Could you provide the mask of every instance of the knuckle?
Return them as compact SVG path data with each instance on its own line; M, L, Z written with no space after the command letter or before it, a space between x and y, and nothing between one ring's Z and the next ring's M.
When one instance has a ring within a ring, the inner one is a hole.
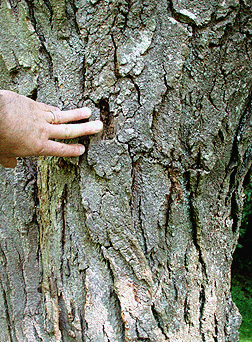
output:
M54 110L56 111L53 111L55 124L59 124L61 120L60 115L60 111Z
M66 154L67 153L65 144L61 144L60 147L60 152L61 156L65 156Z
M42 137L42 139L46 137L48 134L48 128L47 126L43 124L44 125L42 125L38 128L40 140Z
M36 155L40 156L45 155L45 147L43 142L41 140L39 143L38 141L35 151Z
M46 127L44 126L40 128L39 136L34 147L36 155L45 155L45 147L48 140L48 132Z
M41 129L40 129L37 141L37 145L35 145L40 147L44 145L48 140L49 136L48 131L46 127L41 127Z
M67 139L71 138L71 130L69 125L65 124L64 125L64 135L66 139Z

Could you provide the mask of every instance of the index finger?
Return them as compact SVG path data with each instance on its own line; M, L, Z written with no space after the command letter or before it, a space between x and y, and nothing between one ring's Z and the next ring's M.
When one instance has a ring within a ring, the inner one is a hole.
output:
M52 112L54 117L53 124L57 124L66 123L73 121L78 121L80 120L89 118L91 115L91 111L89 108L86 107L80 108L69 110L64 111L54 110L50 110L49 113L47 122L52 123Z
M57 107L50 105L40 102L31 100L34 104L36 106L41 110L46 112L55 111L59 111L61 110Z

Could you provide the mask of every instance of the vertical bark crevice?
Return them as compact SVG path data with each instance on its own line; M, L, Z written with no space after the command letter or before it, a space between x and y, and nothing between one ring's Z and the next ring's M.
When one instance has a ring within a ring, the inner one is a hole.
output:
M202 283L201 285L199 297L200 311L200 322L199 320L200 326L200 330L203 342L206 342L205 336L204 335L203 326L204 315L204 311L205 301L206 301L204 285Z
M186 295L186 297L184 303L184 320L186 324L190 324L189 313L188 300Z
M58 302L59 308L59 328L61 332L62 336L62 342L66 341L67 342L76 341L75 336L76 338L75 332L74 334L74 329L72 325L72 321L74 320L74 315L72 315L70 316L67 310L66 304L62 295L61 293L59 296ZM66 337L67 340L65 340Z
M151 307L152 313L154 318L157 323L158 328L159 328L163 335L164 337L165 335L168 342L170 340L167 334L167 327L164 326L163 318L161 314L162 313L160 313L155 309L155 305L152 305Z
M131 192L132 193L130 201L131 213L133 221L134 229L136 233L139 243L140 244L145 255L146 255L147 251L147 243L144 230L143 227L142 221L141 204L141 196L142 196L141 192L143 185L143 183L141 175L141 158L140 158L135 161L134 162L132 157L132 166L131 175L132 179Z
M43 0L44 3L48 10L50 14L49 20L51 24L52 23L53 11L51 4L49 0ZM31 0L29 1L31 2ZM35 0L32 0L33 1Z
M117 58L117 47L114 35L112 34L111 33L111 38L114 48L114 54L113 58L114 66L114 72L117 79L121 78L120 71L119 73L119 68Z
M215 336L213 336L214 340L214 342L218 342L218 321L216 315L217 314L214 314L214 318L215 328Z
M251 92L247 102L247 104L243 114L240 119L239 124L234 137L233 141L232 152L230 158L229 163L226 170L226 174L229 175L229 190L226 199L227 203L230 203L231 208L230 212L233 222L232 229L234 234L237 235L240 227L241 219L242 204L241 199L241 193L243 186L243 181L249 168L251 164L251 154L246 157L247 148L246 147L248 144L252 130L250 123L252 113ZM241 177L240 172L244 173L242 178ZM247 160L250 160L247 164ZM240 180L242 179L242 184Z
M80 35L80 31L76 16L78 9L76 6L75 1L76 0L71 0L69 1L72 11L73 12L69 14L73 19L74 25L76 32L77 35Z
M80 319L81 331L81 342L86 342L85 336L84 332L87 331L87 328L85 320L83 316L84 315L83 312L79 312Z
M46 61L47 59L49 74L51 79L53 80L54 76L53 75L53 60L50 53L46 47L45 43L46 41L45 37L44 37L43 33L39 27L39 26L36 19L35 12L34 1L32 0L25 0L26 4L27 3L29 14L30 19L33 26L36 34L38 37L40 41L40 46L41 52L45 57ZM46 7L50 10L48 11L51 11L50 7Z
M12 327L12 321L10 317L9 310L9 306L7 298L7 294L2 284L2 279L0 285L3 295L4 303L6 320L9 338L10 338L10 342L14 342L13 338L12 337L13 328ZM0 247L1 255L1 256L4 255ZM15 336L14 338L16 338Z
M198 253L200 265L202 266L202 271L206 280L208 279L207 272L207 266L204 260L202 248L201 243L202 238L201 233L201 224L199 215L196 203L196 199L197 197L194 192L195 190L191 190L192 184L190 184L192 181L192 177L195 177L195 174L194 176L190 175L188 180L186 178L186 183L189 190L190 188L189 202L190 210L190 214L192 229L192 239ZM198 183L199 172L196 172L196 177L197 178L196 182ZM190 174L186 173L188 177L188 175Z
M30 94L30 98L34 100L35 102L37 99L38 93L38 89L36 88L35 87L32 91L31 96Z
M141 106L141 94L140 89L133 76L130 75L128 76L131 81L133 84L136 90L137 94L137 100L140 108Z
M107 140L112 140L115 136L114 117L114 113L110 110L109 101L106 99L101 99L97 105L100 110L100 116L102 123L103 121L103 126L102 139Z
M62 215L62 223L61 242L62 253L61 258L61 272L62 277L61 279L63 285L63 275L65 271L66 273L66 268L64 271L64 256L65 252L66 236L67 223L66 222L66 211L67 193L67 185L66 183L62 192L61 199L61 207L60 211ZM69 267L67 263L68 269Z

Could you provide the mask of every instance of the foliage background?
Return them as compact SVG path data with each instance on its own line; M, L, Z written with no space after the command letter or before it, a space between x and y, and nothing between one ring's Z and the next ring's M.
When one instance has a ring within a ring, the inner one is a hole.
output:
M234 257L232 270L233 275L232 280L232 296L243 318L241 327L240 328L240 342L252 342L252 257L251 259L252 242L252 171L244 181L248 183L244 191L244 204L242 224L240 230L240 236L238 245Z

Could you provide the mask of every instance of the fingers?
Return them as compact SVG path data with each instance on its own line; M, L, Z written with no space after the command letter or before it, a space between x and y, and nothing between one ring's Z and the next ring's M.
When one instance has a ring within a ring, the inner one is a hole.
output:
M39 107L39 109L46 112L55 111L60 111L60 109L54 106L48 105L44 103L36 101L36 102L33 103L38 107Z
M54 125L50 125L49 136L49 138L64 139L69 139L79 137L84 135L88 135L95 134L99 132L103 129L103 125L101 121L99 120L95 120L97 121L93 121L79 124L68 124Z
M85 150L84 146L80 144L67 144L53 141L49 140L45 146L44 145L43 151L40 152L39 155L48 156L67 157L74 157L79 156L83 154Z
M49 135L49 139L54 139L52 138L61 139L69 139L74 138L85 135L93 134L97 133L103 129L103 125L101 121L97 120L80 124L68 124L50 125ZM47 140L43 147L44 148L39 151L38 155L64 157L79 156L84 153L85 149L83 145L79 144L68 144L57 142L51 140Z
M15 168L17 164L17 162L16 158L12 157L14 158L1 158L0 161L0 165L5 168Z
M47 121L50 123L56 124L65 123L72 121L78 121L80 120L89 118L91 115L91 111L89 108L85 107L83 108L79 108L71 110L64 111L60 111L59 109L54 110L48 109L50 110L46 110L47 114Z

